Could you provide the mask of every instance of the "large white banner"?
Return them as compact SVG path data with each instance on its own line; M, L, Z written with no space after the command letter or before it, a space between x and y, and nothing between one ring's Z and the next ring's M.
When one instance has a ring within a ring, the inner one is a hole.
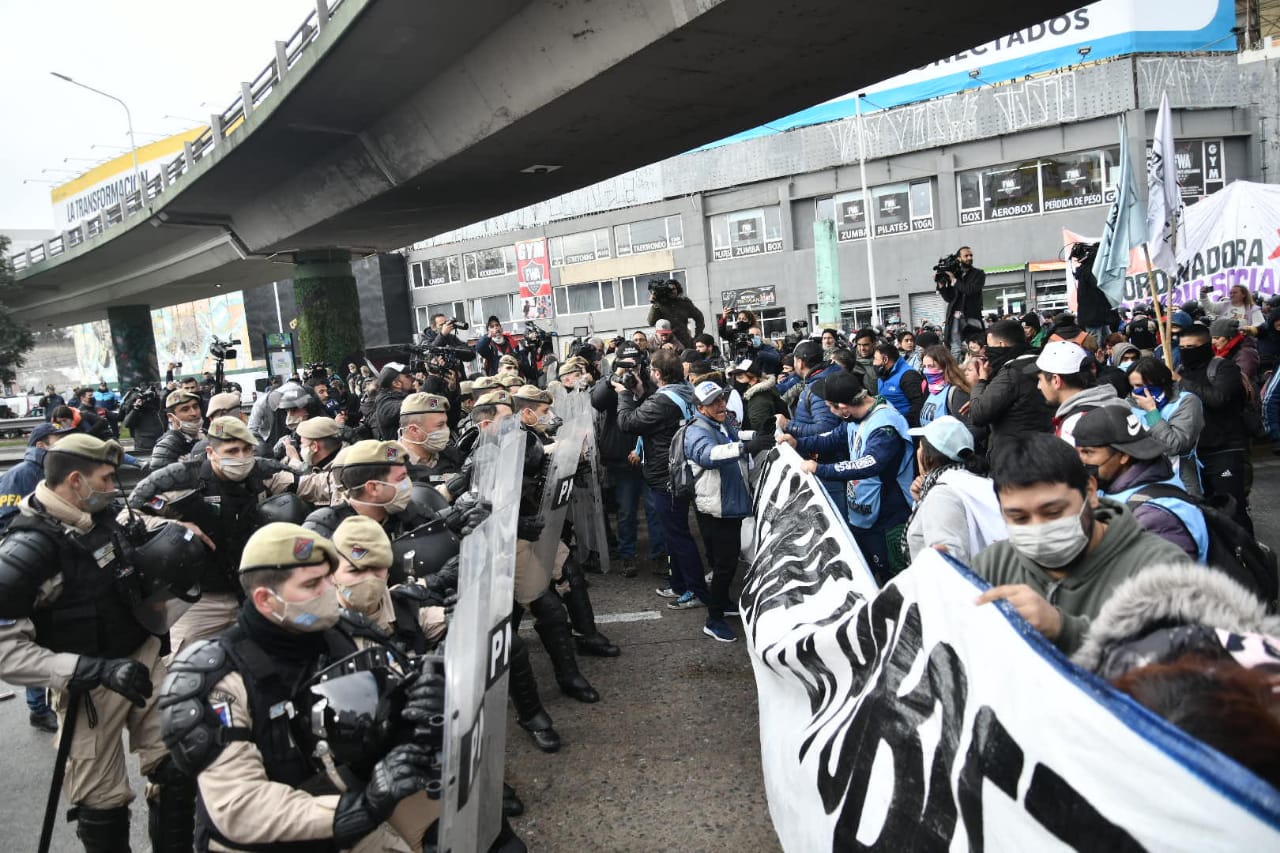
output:
M781 446L768 460L756 487L755 553L741 601L759 695L762 756L771 817L787 851L906 850L1129 850L1242 851L1280 850L1280 793L1220 754L1194 740L1071 663L1005 604L974 605L986 583L951 559L930 550L880 591L814 477L801 473L796 453Z

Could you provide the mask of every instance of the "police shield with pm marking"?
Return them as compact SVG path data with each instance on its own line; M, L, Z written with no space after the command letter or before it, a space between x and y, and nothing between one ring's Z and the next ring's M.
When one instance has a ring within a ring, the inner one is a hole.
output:
M484 430L474 451L475 469L473 488L493 502L493 513L471 534L462 539L457 600L445 645L446 715L443 780L446 786L440 807L439 851L487 850L499 834L502 822L502 786L505 745L507 688L511 640L511 616L520 480L507 475L520 467L526 436L515 419L507 419Z
M516 584L516 601L521 604L527 604L537 598L549 587L563 556L560 552L562 531L573 491L573 479L581 458L581 453L586 434L591 428L590 411L585 408L580 410L570 406L572 419L567 417L560 426L551 445L544 478L540 513L544 526L540 536L531 549L532 559L520 568Z
M570 501L570 513L574 534L574 554L581 565L598 567L603 574L609 571L609 552L604 515L604 506L600 486L600 473L593 421L594 417L589 395L583 390L563 394L562 415L568 424L584 418L589 427L585 430L582 456L584 463L579 469L580 477L575 477Z

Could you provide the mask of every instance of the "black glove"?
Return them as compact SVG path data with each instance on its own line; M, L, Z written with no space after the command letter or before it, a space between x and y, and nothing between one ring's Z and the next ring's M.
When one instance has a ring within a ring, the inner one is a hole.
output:
M751 439L743 443L747 454L753 456L759 453L765 452L775 446L776 442L774 435L771 433L758 433Z
M471 533L485 520L489 517L492 511L492 504L471 491L460 496L449 509L442 512L440 517L444 520L449 529L461 536L465 536Z
M390 815L401 800L427 788L435 755L434 751L416 744L404 744L394 748L373 767L369 782L362 792L347 792L341 796L334 815L334 842L338 848L349 848L373 831Z
M546 523L539 516L520 516L518 520L517 535L519 539L530 541L537 541L541 536Z
M472 464L470 456L460 472L446 481L444 485L450 496L450 500L456 500L465 493L470 488L472 476Z
M414 742L438 749L442 746L445 706L445 681L442 672L429 668L416 674L406 688L406 703L401 712L401 719L414 725Z
M152 682L148 668L139 662L130 658L116 659L104 659L82 655L78 659L73 676L67 685L70 691L86 690L102 686L120 694L139 708L145 707L147 699L152 695Z
M409 582L395 586L390 591L391 596L394 601L404 601L419 609L430 606L446 606L446 597L440 593L419 582Z
M456 590L459 576L459 558L456 554L448 560L439 570L420 578L420 582L433 594L443 599L450 592Z

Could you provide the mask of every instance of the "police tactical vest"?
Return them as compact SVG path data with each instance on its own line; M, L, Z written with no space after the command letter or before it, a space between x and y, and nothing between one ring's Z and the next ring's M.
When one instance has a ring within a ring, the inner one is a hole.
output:
M263 474L256 467L245 480L239 482L218 480L207 460L184 463L198 470L193 472L198 480L197 493L183 500L180 513L182 519L197 524L216 545L212 560L200 577L202 591L208 593L233 593L242 598L242 591L238 581L239 562L244 546L259 524L254 513L266 492Z
M65 531L59 523L40 516L19 515L9 526L10 535L39 535L47 540L56 556L48 565L37 567L46 572L41 582L61 572L63 589L57 599L48 606L36 609L31 616L38 644L52 651L113 658L130 656L150 635L134 618L129 600L130 584L137 579L120 552L123 537L114 521L105 515L98 517L92 531L83 535Z

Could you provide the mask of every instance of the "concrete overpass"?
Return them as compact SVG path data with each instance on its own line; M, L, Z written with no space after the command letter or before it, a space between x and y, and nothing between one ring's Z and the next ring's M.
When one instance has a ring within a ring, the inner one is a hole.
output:
M77 229L14 258L19 286L5 300L18 318L44 326L96 319L115 306L164 306L291 276L296 253L319 249L384 250L572 190L723 137L1066 11L1078 4L1067 0L991 0L980 7L916 0L883 5L835 0L473 0L465 4L435 4L409 0L317 0L317 9L225 112L145 189ZM180 37L197 37L195 20Z

